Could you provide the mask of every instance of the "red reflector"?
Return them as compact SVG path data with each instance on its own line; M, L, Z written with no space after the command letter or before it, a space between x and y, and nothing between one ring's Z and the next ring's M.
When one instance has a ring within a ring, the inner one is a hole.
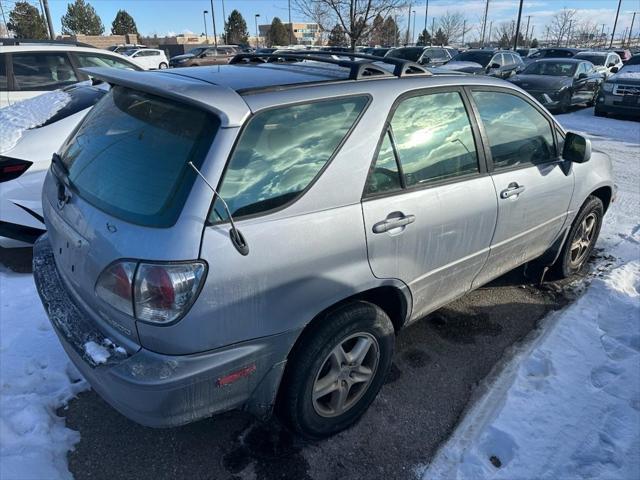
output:
M3 167L3 172L5 173L9 173L21 171L25 170L28 168L29 164L20 164L16 165L11 165Z
M244 377L248 377L256 371L256 364L252 364L237 371L225 376L218 379L217 384L218 387L222 387L230 384Z

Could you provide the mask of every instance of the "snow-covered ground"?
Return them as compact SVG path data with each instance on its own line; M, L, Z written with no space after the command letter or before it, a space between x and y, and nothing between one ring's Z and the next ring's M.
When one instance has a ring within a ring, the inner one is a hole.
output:
M640 123L607 118L594 118L592 108L557 117L567 129L589 134L595 148L607 152L614 161L618 196L606 216L598 245L606 255L615 257L613 269L607 271L595 265L590 286L579 300L564 310L548 317L540 328L501 365L499 373L486 387L486 392L470 409L450 439L443 445L430 465L417 469L423 480L432 479L553 479L640 479Z

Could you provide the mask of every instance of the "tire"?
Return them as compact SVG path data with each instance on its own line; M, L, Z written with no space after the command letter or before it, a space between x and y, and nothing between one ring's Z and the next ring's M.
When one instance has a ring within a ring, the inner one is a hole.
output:
M566 278L577 273L584 267L592 252L600 232L604 210L603 204L601 200L594 196L589 196L581 208L572 225L560 255L554 267L556 275L561 278ZM582 244L578 247L577 242L582 238Z
M593 107L596 103L597 98L599 93L599 88L597 88L594 92L594 94L592 98L589 102L586 103L587 107Z
M571 105L571 93L567 91L562 94L562 95L559 102L558 111L562 114L567 113L568 110Z
M335 434L353 425L364 413L375 398L383 384L391 365L395 342L393 325L385 312L376 305L362 301L357 301L338 308L308 330L294 348L290 356L278 399L277 411L282 421L299 434L310 439L318 439ZM356 356L355 350L363 352L359 362L352 358ZM328 392L323 394L313 395L314 389Z
M159 69L167 69L168 67L169 66L165 63L163 62L159 64Z

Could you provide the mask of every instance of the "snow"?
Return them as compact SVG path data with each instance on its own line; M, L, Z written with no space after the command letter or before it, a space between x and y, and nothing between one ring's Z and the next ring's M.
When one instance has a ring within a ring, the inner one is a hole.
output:
M4 153L15 147L22 136L25 130L36 127L44 123L67 104L71 100L71 96L67 93L60 90L52 91L13 104L0 109L0 124L2 127L0 130L0 154Z
M93 341L89 341L84 344L84 349L86 354L97 364L104 364L108 360L110 356L110 352L104 346L100 345Z
M64 420L56 415L56 409L64 405L79 392L89 387L70 362L55 334L40 302L31 275L17 274L2 270L0 274L0 479L66 479L71 477L67 467L66 454L79 440L79 434L65 427Z
M415 470L424 480L435 478L459 479L640 479L640 219L640 124L630 121L594 118L592 108L557 117L566 129L585 132L591 137L594 148L606 151L614 161L618 198L607 213L598 245L606 255L615 257L615 267L608 273L604 267L596 265L589 280L590 284L582 297L566 309L549 316L524 344L516 348L498 368L495 377L484 386L485 392L468 411L451 437L441 448L429 465Z

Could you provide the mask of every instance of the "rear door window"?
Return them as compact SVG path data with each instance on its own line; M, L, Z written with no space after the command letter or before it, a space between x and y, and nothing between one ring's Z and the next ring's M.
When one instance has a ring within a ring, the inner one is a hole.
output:
M313 181L332 157L355 124L368 102L368 96L360 96L331 100L327 100L266 110L255 115L246 126L228 163L218 190L221 196L227 203L234 218L264 213L284 205L300 196ZM227 216L220 201L216 199L210 217L211 222L227 221Z
M115 58L111 56L91 53L75 52L73 54L77 59L79 66L84 68L93 67L107 67L125 69L141 70L140 68L128 61Z
M87 115L76 132L61 149L62 160L69 170L69 179L73 189L83 198L96 207L113 216L128 222L151 227L170 227L177 220L195 179L195 172L187 165L189 161L200 167L219 126L218 118L194 107L160 97L115 85Z
M42 90L46 91L53 90L78 82L76 75L66 53L62 52L43 53L22 52L20 53L12 53L13 73L16 89L26 91L35 91Z

